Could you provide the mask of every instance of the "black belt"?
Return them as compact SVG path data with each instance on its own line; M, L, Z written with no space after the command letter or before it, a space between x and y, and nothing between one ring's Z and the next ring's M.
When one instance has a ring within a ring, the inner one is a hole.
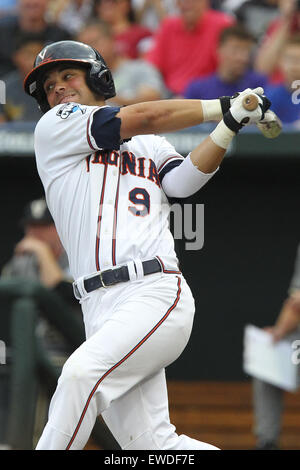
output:
M84 289L89 293L99 288L104 287L108 287L122 282L126 282L130 280L129 271L126 265L119 268L111 269L100 272L94 276L83 280ZM159 261L155 258L150 260L144 261L142 262L143 270L145 276L151 274L163 271L162 270L162 267ZM74 291L76 298L81 298L81 295L75 283L74 284Z

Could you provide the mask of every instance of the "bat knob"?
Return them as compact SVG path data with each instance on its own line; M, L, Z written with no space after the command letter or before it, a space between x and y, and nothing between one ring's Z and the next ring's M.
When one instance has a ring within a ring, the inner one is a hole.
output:
M248 95L244 97L243 101L243 105L244 109L250 111L254 111L258 106L259 102L257 96L256 97L253 93L252 95Z

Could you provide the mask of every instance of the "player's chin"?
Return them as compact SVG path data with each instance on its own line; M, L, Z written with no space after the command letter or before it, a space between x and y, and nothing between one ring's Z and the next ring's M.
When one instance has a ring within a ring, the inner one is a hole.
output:
M80 102L78 98L78 97L75 96L77 95L71 95L67 96L58 102L58 104L65 104L71 102L79 103Z

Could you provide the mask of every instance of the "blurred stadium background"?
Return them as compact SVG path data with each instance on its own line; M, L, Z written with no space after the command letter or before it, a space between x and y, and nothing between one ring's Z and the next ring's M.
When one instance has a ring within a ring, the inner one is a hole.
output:
M201 250L186 250L186 239L176 240L177 250L183 272L193 291L197 308L191 340L181 357L167 369L171 419L179 432L214 444L222 449L254 449L252 379L243 372L243 328L250 323L260 327L273 324L287 295L300 236L299 197L299 181L300 167L299 103L294 104L286 89L280 91L279 108L288 124L281 135L273 141L265 139L256 129L246 129L234 140L220 169L211 182L197 194L180 203L191 204L196 214L196 204L204 204L204 244ZM0 0L0 172L1 230L0 271L12 256L15 245L23 235L20 219L27 203L44 195L36 167L33 149L33 123L24 121L40 118L35 103L23 93L22 80L32 66L33 58L44 42L76 37L84 24L96 19L107 22L118 45L111 57L111 65L125 53L132 59L143 57L151 43L150 38L165 17L177 13L180 3L187 26L198 20L199 5L226 13L249 29L256 41L255 49L234 37L229 50L223 49L224 64L231 74L235 56L242 58L244 72L232 77L231 85L243 82L243 88L258 86L249 81L248 64L280 85L283 75L278 69L280 54L287 38L300 33L300 0L198 0L193 1L159 0L104 1L96 0ZM42 319L46 319L74 349L84 338L83 325L62 299L39 284L25 279L12 281L0 279L0 449L33 449L45 424L49 402L66 355L45 349L39 327ZM194 59L181 47L179 30L174 37L166 30L162 41L164 48L169 37L174 38L159 67L163 68L174 53L185 52L181 60L171 61L164 72L180 80L194 67L194 60L199 61L197 75L215 72L217 43L211 41L210 32L229 22L224 18L220 23L210 20L205 42L189 31L189 42ZM300 450L300 392L286 394L279 448ZM178 151L185 155L210 133L211 127L203 125L167 136ZM100 418L85 449L112 449L119 448ZM146 80L157 96L173 96L185 90L165 89L167 76L152 82L153 74L145 73L145 62L138 69L143 91ZM125 96L119 96L120 104L128 104L128 99L145 100L145 95L140 93L136 71L133 79L126 73ZM300 35L292 55L288 57L289 79L299 79ZM10 99L3 107L4 82ZM218 89L207 85L201 89L209 93ZM206 65L203 52L212 49ZM137 89L127 97L129 85ZM229 95L230 91L213 96ZM133 8L137 16L133 22Z

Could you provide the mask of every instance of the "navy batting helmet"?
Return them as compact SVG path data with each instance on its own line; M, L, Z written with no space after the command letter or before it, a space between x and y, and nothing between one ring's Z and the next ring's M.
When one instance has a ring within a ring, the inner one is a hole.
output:
M116 95L114 83L112 75L103 58L97 50L90 46L80 42L66 40L53 43L44 47L35 60L33 69L26 77L24 81L24 86L25 92L36 99L42 112L47 112L50 108L43 86L43 79L45 72L52 68L57 64L63 63L82 66L87 68L87 74L86 78L87 84L92 91L100 95L105 99L110 99Z

